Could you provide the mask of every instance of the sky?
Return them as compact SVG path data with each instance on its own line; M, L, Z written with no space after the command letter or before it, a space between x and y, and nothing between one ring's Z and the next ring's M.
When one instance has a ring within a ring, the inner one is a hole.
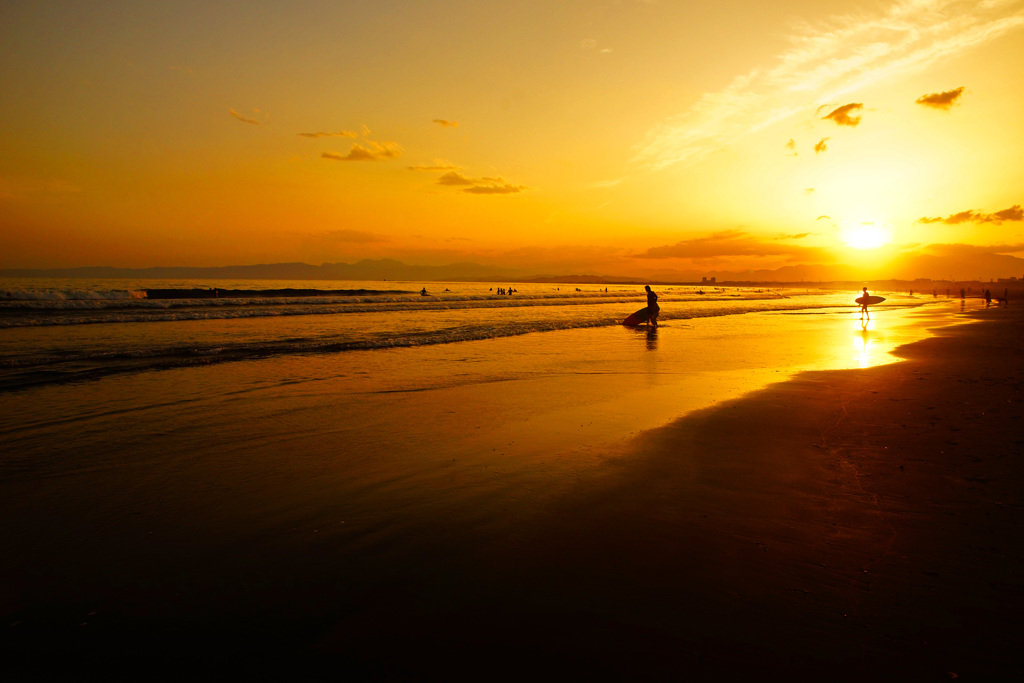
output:
M304 261L313 264L389 258L420 266L470 262L548 274L591 274L669 278L708 273L769 271L815 265L834 275L979 278L1023 276L1024 230L1024 0L778 1L574 0L179 2L51 0L0 4L0 268L207 266Z

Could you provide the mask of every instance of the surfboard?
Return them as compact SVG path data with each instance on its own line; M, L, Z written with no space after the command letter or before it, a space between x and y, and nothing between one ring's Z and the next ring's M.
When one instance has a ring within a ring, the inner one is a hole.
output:
M862 296L856 299L855 298L855 303L862 305L872 305L880 303L886 300L884 297L871 295L866 297Z
M645 307L628 316L622 323L623 325L630 326L636 326L648 321L649 315L648 308Z

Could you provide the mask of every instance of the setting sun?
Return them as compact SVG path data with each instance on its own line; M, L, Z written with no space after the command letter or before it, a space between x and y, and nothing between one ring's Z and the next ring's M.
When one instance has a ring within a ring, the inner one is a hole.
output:
M845 225L841 229L841 238L844 244L850 247L862 250L875 249L891 242L891 230L883 224L870 221L863 221Z

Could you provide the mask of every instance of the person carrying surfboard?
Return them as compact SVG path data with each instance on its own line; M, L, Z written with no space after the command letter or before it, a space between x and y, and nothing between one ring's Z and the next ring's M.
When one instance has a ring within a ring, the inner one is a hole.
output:
M657 294L653 291L649 285L645 285L645 289L647 294L648 312L648 323L657 326L657 318L660 312L660 308L657 302Z
M860 309L862 318L866 316L869 320L870 316L868 310L868 303L870 295L868 290L866 286L862 288L861 308Z

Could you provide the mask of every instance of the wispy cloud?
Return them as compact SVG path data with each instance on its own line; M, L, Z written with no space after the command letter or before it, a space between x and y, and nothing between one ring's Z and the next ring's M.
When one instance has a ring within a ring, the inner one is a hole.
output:
M351 138L359 137L357 133L352 131L326 132L307 133L298 133L297 135L301 137L310 138L336 137Z
M438 180L439 185L462 188L463 192L474 194L489 195L512 194L520 193L529 188L525 186L508 183L503 177L489 177L475 178L469 177L456 171L451 171L441 176Z
M433 123L437 124L443 127L458 127L459 123L458 121L454 121L442 119L433 119Z
M825 151L827 151L828 147L826 141L830 139L829 137L824 137L815 144L814 149L815 153L819 154Z
M953 90L943 92L924 95L918 98L915 102L924 106L941 109L948 109L958 102L966 89L962 86Z
M789 152L789 156L798 156L798 152L796 150L796 143L794 139L790 139L786 144L785 147Z
M942 59L949 59L1024 26L1024 8L1019 1L967 0L899 0L874 11L834 16L821 23L796 23L790 37L791 48L775 56L771 64L736 77L726 88L705 94L687 110L650 129L633 160L643 168L656 169L679 163L692 163L742 137L823 102L834 102L867 86L923 69Z
M851 103L837 108L821 119L826 120L832 120L838 125L856 127L861 121L861 115L855 115L851 113L863 109L863 103Z
M344 155L330 152L321 153L322 158L338 161L378 161L398 158L404 150L398 143L389 141L376 142L365 139L364 144L354 143L348 153Z
M438 184L446 186L472 186L476 181L455 171L451 171L441 176L438 180Z
M974 210L968 210L956 213L946 217L922 217L916 222L926 224L940 223L952 225L966 223L1001 223L1005 221L1024 221L1024 209L1019 205L1015 205L1006 209L989 214L985 214Z
M452 171L461 169L462 168L448 161L440 159L435 159L433 164L429 164L412 166L407 167L407 169L412 171L431 172Z
M516 185L505 182L500 178L489 184L476 185L465 189L464 192L472 194L491 195L518 194L529 188L522 185Z
M260 125L259 121L255 119L249 118L241 114L232 108L229 109L230 114L237 119L242 122L254 125Z

